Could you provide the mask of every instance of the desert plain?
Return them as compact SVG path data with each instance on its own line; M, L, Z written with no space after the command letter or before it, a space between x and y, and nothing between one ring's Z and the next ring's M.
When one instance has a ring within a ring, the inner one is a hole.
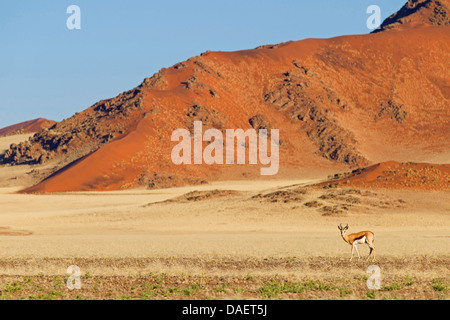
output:
M328 179L326 174L306 178L218 181L200 185L151 190L140 188L119 191L30 194L17 193L32 181L33 171L52 166L52 162L41 165L0 166L0 299L448 299L450 253L450 193L446 190L431 190L368 188L349 186L336 188L328 185L313 186ZM350 262L351 247L341 239L337 224L349 224L351 232L370 230L375 233L376 259L367 261L368 246L359 245L360 259L355 255ZM68 266L79 266L81 289L67 289ZM380 289L369 289L367 282L372 275L366 271L371 264L380 267ZM6 150L10 144L24 140L25 135L15 135L0 138L0 149Z

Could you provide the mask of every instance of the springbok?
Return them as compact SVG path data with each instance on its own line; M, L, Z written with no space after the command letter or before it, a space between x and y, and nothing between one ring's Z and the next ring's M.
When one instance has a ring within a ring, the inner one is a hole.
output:
M348 224L343 228L341 223L338 227L341 233L343 240L352 246L351 256L350 261L352 260L354 250L355 248L359 259L360 257L357 247L357 244L362 244L366 243L370 248L370 252L367 258L368 260L373 251L373 256L372 261L376 260L375 259L375 247L373 243L374 241L374 233L370 231L362 231L357 233L353 233L348 235L346 233L349 227Z

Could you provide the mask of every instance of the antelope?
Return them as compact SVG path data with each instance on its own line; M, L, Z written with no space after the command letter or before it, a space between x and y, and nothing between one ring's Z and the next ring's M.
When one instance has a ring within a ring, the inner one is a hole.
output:
M374 241L374 233L370 231L362 231L357 233L353 233L348 235L346 233L349 227L348 224L343 228L341 223L338 228L344 241L352 246L351 256L350 261L351 261L353 257L353 253L355 248L359 259L360 257L357 247L357 244L362 244L366 243L370 248L370 252L367 258L368 261L373 251L373 256L372 261L376 260L375 259L375 247L373 243Z

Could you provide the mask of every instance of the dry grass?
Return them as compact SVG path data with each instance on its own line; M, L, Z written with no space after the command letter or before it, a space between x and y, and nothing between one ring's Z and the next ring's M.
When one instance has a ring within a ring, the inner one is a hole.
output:
M39 263L66 266L70 263L76 263L82 269L81 278L81 289L69 290L66 285L69 274L11 275L0 277L0 299L190 299L449 299L449 279L448 273L449 257L430 258L426 257L381 259L375 263L381 268L381 288L377 290L369 290L366 282L370 275L366 272L369 263L361 260L350 263L347 259L318 257L310 259L286 258L246 259L242 260L222 259L211 260L182 258L140 259L80 259L76 260L54 259L44 259ZM27 264L27 261L16 260L2 263L2 268L10 264ZM110 275L111 269L122 269L122 275ZM150 272L148 266L158 266L159 272ZM188 273L190 269L203 270L203 273ZM173 272L174 269L183 269L187 272ZM133 274L125 274L127 270L136 270ZM161 272L162 266L167 268L168 272ZM104 268L105 274L97 272Z

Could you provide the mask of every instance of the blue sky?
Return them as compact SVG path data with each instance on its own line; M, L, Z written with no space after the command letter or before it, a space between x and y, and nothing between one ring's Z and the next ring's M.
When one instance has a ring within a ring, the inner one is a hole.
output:
M310 38L328 38L341 35L370 33L365 24L369 16L365 11L369 5L378 5L381 9L382 20L398 10L406 0L238 0L217 1L213 0L168 1L138 0L40 0L1 0L0 8L0 128L19 122L41 117L59 121L87 108L99 100L113 97L140 84L144 78L152 75L163 67L169 67L207 50L218 51L230 51L254 48L260 45ZM70 5L78 5L81 10L81 30L69 30L65 24L70 15L65 12Z

